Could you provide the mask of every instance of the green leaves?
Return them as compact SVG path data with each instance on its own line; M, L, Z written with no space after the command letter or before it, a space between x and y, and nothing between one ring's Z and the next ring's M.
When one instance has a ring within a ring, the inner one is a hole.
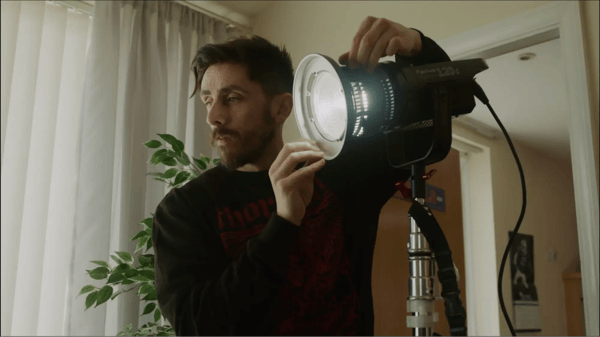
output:
M88 309L96 302L96 307L108 301L113 293L113 289L112 286L107 285L98 290L91 293L86 297L86 301L85 303L86 307L84 311Z
M191 174L190 172L182 171L176 176L175 180L174 185L177 186L182 183L188 180Z
M83 294L87 293L96 289L97 288L92 285L87 285L83 287L80 292L77 296L76 298Z
M142 298L142 300L149 301L153 301L157 300L157 294L156 289L152 289L152 290L148 292L144 298Z
M149 163L152 163L153 165L157 165L159 164L165 159L169 157L168 150L166 149L162 149L157 151L151 156L151 160L150 158Z
M98 293L96 305L95 307L108 301L113 293L113 289L112 286L107 285L102 288Z
M86 301L85 303L86 307L84 311L90 308L96 301L98 297L98 291L95 291L91 293L86 297Z
M117 251L116 254L124 261L128 263L133 262L133 258L129 253L125 252L121 252Z
M150 313L155 309L156 305L156 304L152 302L153 303L149 303L145 308L142 315L145 315Z
M151 229L152 227L153 217L149 217L141 221L139 224L144 224L147 228ZM132 240L133 242L133 239Z
M99 267L91 271L88 270L88 274L94 279L96 279L98 280L107 278L108 272L109 274L109 269L105 267Z
M155 140L151 140L142 144L148 148L158 148L163 144L159 141Z
M124 328L124 330L118 333L118 336L175 336L175 333L170 325L161 326L154 322L150 322L143 325L136 332L132 332L132 324L130 324ZM157 308L155 311L155 322L157 316L156 312L161 310Z
M109 266L107 262L103 261L91 261L91 262L104 267L109 268Z
M142 295L147 294L152 291L155 287L149 284L143 284L138 290L137 294L138 296Z
M134 253L136 253L140 250L146 245L149 240L151 240L151 237L147 235L141 237L138 242L135 249Z
M201 158L200 159L194 158L193 157L194 161L200 169L205 170L210 163L210 158L201 156Z
M118 282L123 280L126 277L122 274L112 274L108 279L107 283L109 284Z
M171 145L174 151L178 153L183 152L184 148L184 143L181 141L177 140L174 136L167 134L158 134L161 138Z
M173 168L166 171L162 174L162 178L168 179L172 178L177 174L178 170L179 169Z
M95 304L95 307L115 298L126 291L136 290L142 301L148 301L143 314L144 315L153 313L154 322L158 322L162 316L162 312L155 302L157 298L157 294L155 284L154 254L138 254L137 259L138 267L134 265L136 259L133 255L144 248L148 250L152 248L152 231L154 216L151 212L151 216L143 220L138 224L145 227L130 240L137 243L133 254L123 251L118 251L109 257L117 264L112 270L108 262L95 260L91 262L97 266L94 270L86 270L91 278L97 280L106 280L106 284L100 288L93 285L86 285L80 291L78 296L87 294L85 301L85 311ZM185 153L183 142L168 134L157 134L165 143L158 140L150 140L142 144L149 149L156 149L148 162L155 166L161 164L170 167L164 172L150 172L145 175L153 176L155 180L166 183L171 187L177 187L200 176L202 172L211 166L211 159L200 154L200 158L194 158ZM133 325L129 324L117 335L122 336L175 336L173 328L169 325L161 326L155 323L147 323L137 330L133 330ZM212 165L218 165L220 160L215 157L212 161ZM119 287L129 285L131 287L124 287L115 292Z
M120 264L124 263L123 261L114 255L109 256L118 264Z
M129 270L133 268L133 267L126 263L120 263L113 271L113 273L124 273Z
M165 148L155 151L148 162L154 165L163 164L172 167L164 172L154 172L146 173L146 175L155 176L154 180L166 183L171 187L178 187L188 181L196 178L205 170L210 166L211 159L202 155L198 158L190 158L184 151L184 143L171 135L167 134L157 134L171 146L172 150ZM152 140L142 144L148 148L156 149L163 145L159 140ZM178 164L189 167L189 170L175 168ZM212 159L213 165L217 165L220 161L218 158ZM147 243L148 247L152 247L150 243ZM174 178L174 181L168 180Z
M154 262L153 255L149 254L145 254L147 255L142 255L138 257L138 262L139 260L140 265L145 266L149 266L153 267L154 266Z
M152 270L141 270L140 272L139 270L139 275L143 276L152 281L156 280L155 279L155 272Z

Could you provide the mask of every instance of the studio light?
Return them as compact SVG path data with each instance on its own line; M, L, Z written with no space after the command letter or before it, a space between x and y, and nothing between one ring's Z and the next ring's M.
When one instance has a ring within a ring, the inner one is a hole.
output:
M392 166L407 166L414 162L423 161L427 165L443 159L450 149L451 133L448 123L450 118L471 112L475 106L473 91L474 75L488 68L483 59L478 59L432 64L412 68L401 61L380 63L373 73L341 67L329 57L319 54L311 54L302 59L296 71L293 89L295 115L302 137L316 141L324 152L326 161L334 159L351 144L375 135L385 135L388 142L389 158ZM437 117L439 123L433 123Z
M339 65L329 57L319 54L309 54L298 64L293 85L293 105L297 123L303 137L315 141L324 152L325 160L332 160L347 151L368 151L362 145L371 137L385 137L388 163L395 168L410 168L410 178L413 203L409 211L410 233L408 245L409 274L406 325L413 330L413 336L431 336L438 318L434 310L433 282L436 264L451 335L467 336L466 314L459 296L460 292L450 248L441 228L425 204L426 179L425 166L444 160L450 150L452 139L451 119L472 112L476 97L489 108L508 141L520 172L523 191L523 209L505 251L498 278L498 291L502 310L512 334L516 336L504 305L501 282L508 251L520 226L525 212L526 198L524 174L509 136L493 110L483 90L475 81L474 75L489 68L484 59L474 59L413 66L396 55L396 62L379 63L372 73ZM399 182L395 185L400 189L404 182Z

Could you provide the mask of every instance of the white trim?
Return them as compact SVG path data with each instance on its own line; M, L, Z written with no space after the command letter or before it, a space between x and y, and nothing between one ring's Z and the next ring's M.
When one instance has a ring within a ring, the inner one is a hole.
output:
M245 34L252 34L252 30L250 20L247 16L236 12L218 3L220 1L199 1L179 0L175 0L175 2L212 17L235 26L237 28Z
M468 166L467 162L468 158L468 151L458 150L460 158L461 193L462 201L463 225L464 251L465 263L465 286L467 310L467 329L469 336L475 336L479 335L477 327L477 304L475 287L476 281L474 273L474 259L472 229L473 227L471 215L471 206L470 193L465 191L469 190ZM453 149L454 145L458 141L453 140Z
M566 77L565 88L568 105L570 141L579 243L584 301L584 313L587 336L599 336L599 282L598 278L599 266L599 227L597 179L595 172L591 123L580 12L580 2L562 1L555 1L526 12L513 16L437 42L453 60L466 58L503 45L554 29L560 28L562 58Z
M452 125L458 125L464 128L475 132L485 137L493 140L503 138L503 133L489 126L485 125L485 124L465 115L459 117L452 120ZM454 58L453 61L457 61Z
M245 34L252 34L253 31L250 25L250 20L247 16L231 10L215 1L200 1L178 0L173 1L177 3L190 8L196 11L234 26ZM95 0L47 0L45 1L60 3L83 13L93 16Z
M469 153L480 153L484 151L479 146L472 142L462 137L461 137L454 134L452 136L452 142L451 147L458 151L462 153L468 154Z
M496 250L495 246L493 199L490 149L487 147L453 134L452 148L459 151L460 155L461 189L463 220L463 227L465 262L465 276L467 309L467 327L469 336L500 335L499 316L499 302L496 293Z
M94 6L87 1L67 0L56 0L54 1L48 0L45 1L51 3L56 3L61 4L81 13L91 16L93 16L94 10Z

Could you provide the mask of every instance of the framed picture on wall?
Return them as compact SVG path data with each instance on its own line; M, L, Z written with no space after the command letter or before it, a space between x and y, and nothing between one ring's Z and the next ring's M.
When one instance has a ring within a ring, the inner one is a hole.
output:
M512 291L514 328L516 332L536 332L541 331L541 318L537 290L535 283L533 239L532 235L517 233L510 251L511 287ZM509 239L513 235L513 231L509 231Z

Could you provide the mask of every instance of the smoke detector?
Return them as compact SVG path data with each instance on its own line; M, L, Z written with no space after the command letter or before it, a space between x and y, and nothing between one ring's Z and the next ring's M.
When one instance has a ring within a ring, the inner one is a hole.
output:
M524 61L532 60L532 59L536 57L536 54L534 53L523 53L518 56L519 60Z

